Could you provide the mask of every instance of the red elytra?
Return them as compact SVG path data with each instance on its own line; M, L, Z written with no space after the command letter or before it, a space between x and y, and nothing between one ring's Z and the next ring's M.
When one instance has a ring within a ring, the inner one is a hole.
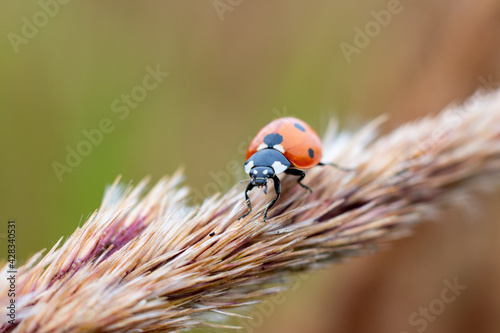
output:
M318 135L308 124L301 120L293 117L287 117L274 120L262 128L250 143L246 155L247 160L251 157L258 151L265 148L276 148L271 146L267 146L264 142L265 137L271 134L279 134L282 138L281 147L277 147L289 161L292 167L300 169L308 169L313 167L320 163L322 156L322 144Z

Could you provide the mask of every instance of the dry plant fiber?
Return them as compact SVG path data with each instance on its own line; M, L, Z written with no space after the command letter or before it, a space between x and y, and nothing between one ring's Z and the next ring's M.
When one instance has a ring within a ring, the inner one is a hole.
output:
M45 256L40 251L17 270L16 321L14 325L7 323L8 281L0 280L0 332L169 332L204 326L226 327L223 322L216 322L205 314L213 313L238 316L231 309L252 304L284 289L288 273L314 269L332 261L363 254L382 241L408 235L412 225L434 215L445 204L459 209L474 190L488 190L498 185L500 166L500 91L488 94L476 94L463 105L450 106L439 115L402 126L386 136L377 137L376 131L381 119L375 120L356 133L338 132L333 123L324 140L324 161L355 168L355 172L345 173L327 167L310 169L304 182L314 190L311 195L298 185L295 177L282 177L282 198L270 212L268 222L262 223L263 210L273 195L255 191L251 193L254 210L245 219L237 220L247 209L243 199L244 185L238 183L226 193L209 198L201 206L189 206L185 203L190 190L181 186L182 172L161 180L147 191L147 179L134 186L121 184L118 180L107 190L100 208L63 243L61 239ZM6 264L2 271L6 277L8 268Z

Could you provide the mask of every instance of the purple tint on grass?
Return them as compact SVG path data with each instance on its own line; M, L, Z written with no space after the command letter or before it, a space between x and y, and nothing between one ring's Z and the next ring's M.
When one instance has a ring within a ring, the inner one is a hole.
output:
M134 238L140 235L146 226L144 223L146 219L146 216L142 216L137 219L131 224L126 228L119 229L120 227L120 222L115 223L108 228L110 229L105 231L105 237L101 239L95 249L92 253L87 259L91 259L98 256L104 252L109 249L109 250L101 260L105 260L107 258L112 254L123 247L130 241Z
M136 220L126 228L120 229L122 220L115 221L104 231L103 235L93 250L86 257L75 259L68 269L62 270L57 273L49 284L49 287L56 281L70 272L76 272L82 264L95 259L109 249L109 250L101 259L102 262L112 254L124 246L135 237L139 236L146 227L144 223L146 219L146 215Z

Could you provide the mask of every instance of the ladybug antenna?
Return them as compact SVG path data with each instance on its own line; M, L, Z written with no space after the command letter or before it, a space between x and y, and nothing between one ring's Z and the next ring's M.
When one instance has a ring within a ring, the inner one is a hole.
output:
M317 164L319 165L317 166L322 166L329 165L334 167L344 172L350 172L355 171L355 168L347 168L334 163L325 163L321 162Z
M246 178L248 179L244 179L239 182L242 183L247 181L251 181L253 179L251 178Z

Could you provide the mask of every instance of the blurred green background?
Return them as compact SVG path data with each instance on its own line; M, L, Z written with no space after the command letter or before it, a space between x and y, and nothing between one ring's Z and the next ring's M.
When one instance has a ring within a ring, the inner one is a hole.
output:
M7 219L17 219L18 256L21 262L40 249L49 248L61 237L69 235L100 203L105 186L121 174L123 180L136 182L150 174L154 181L184 165L187 184L203 195L208 194L206 184L214 183L214 175L227 168L230 161L244 162L242 147L267 122L279 116L290 115L302 118L322 134L329 118L333 115L352 128L382 113L390 114L385 130L426 114L435 113L452 101L460 101L486 82L488 89L496 88L500 79L500 11L498 1L371 1L260 2L235 0L194 2L122 1L45 1L39 2L0 2L0 105L1 173L0 210L5 232ZM357 268L338 268L320 273L306 282L274 316L258 327L260 331L300 332L302 326L289 317L302 312L301 321L311 332L329 332L335 328L345 332L385 332L409 326L407 316L422 303L409 301L409 295L396 299L388 309L401 309L401 302L408 306L393 323L383 317L356 312L356 317L338 315L328 318L341 305L326 305L315 298L326 294L317 290L331 290L330 297L341 301L365 294L358 290L339 295L340 281L353 281L350 276L358 276ZM86 139L85 134L99 127L103 119L108 119L112 127L71 170L57 177L53 162L65 164L69 148L76 150ZM117 113L112 104L124 94L140 93L148 67L170 73L124 116L123 110ZM415 249L409 248L407 253L421 252L423 256L436 257L426 244L426 235L436 234L432 226L417 230ZM392 267L411 288L424 288L429 284L412 280L412 274L397 270L397 263L408 259L391 258ZM500 239L496 224L486 224L485 237L490 237L491 247ZM498 222L498 210L485 204L483 219ZM452 248L463 239L442 232ZM357 46L357 51L346 58L341 45ZM428 283L439 286L448 275L444 273ZM371 23L371 36L359 37L356 27L365 32ZM381 15L397 4L397 11L379 21ZM434 326L427 331L446 332L449 327ZM222 180L219 190L225 190L233 181ZM489 260L486 267L499 267L497 254L493 265ZM482 258L493 250L488 248L476 255ZM330 312L315 311L319 303ZM461 224L466 238L471 228ZM299 304L311 304L307 313ZM364 262L364 268L379 266ZM313 316L323 312L322 320Z

